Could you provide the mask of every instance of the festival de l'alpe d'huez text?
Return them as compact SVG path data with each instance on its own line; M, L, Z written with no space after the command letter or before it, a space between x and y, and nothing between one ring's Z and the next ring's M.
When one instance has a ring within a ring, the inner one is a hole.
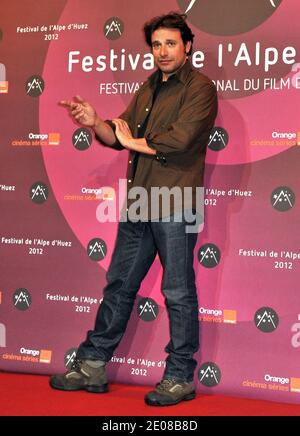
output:
M243 91L270 89L288 89L292 88L300 89L300 63L296 62L297 52L295 47L289 46L279 49L275 47L263 47L262 42L256 42L250 45L244 42L238 43L219 43L214 51L209 48L209 63L214 59L216 70L216 78L218 69L225 69L229 67L232 75L235 67L237 72L237 78L223 79L213 79L218 91ZM68 73L75 73L79 71L86 73L101 73L107 71L120 72L143 70L151 72L155 67L153 55L149 53L130 53L125 47L118 50L110 49L108 53L95 56L76 50L68 51L67 68ZM135 93L144 82L127 82L99 83L99 94ZM206 53L201 50L194 50L191 56L191 62L194 68L205 71L206 59ZM272 76L272 71L283 64L291 66L292 76L279 78ZM249 68L249 77L239 78L239 67L243 67L243 72L245 66ZM251 72L256 68L265 73L265 77L251 78Z

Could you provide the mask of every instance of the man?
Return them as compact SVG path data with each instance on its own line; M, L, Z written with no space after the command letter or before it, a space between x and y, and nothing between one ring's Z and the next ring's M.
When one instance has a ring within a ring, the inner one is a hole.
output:
M195 368L197 363L193 357L199 346L199 328L197 295L193 265L193 252L198 234L186 231L188 212L192 213L196 208L196 188L203 185L203 175L206 146L217 112L216 88L206 76L192 70L188 57L192 52L193 35L185 20L185 16L175 13L171 13L153 19L144 25L145 40L151 48L157 69L142 86L125 112L117 119L110 121L101 120L92 106L79 96L72 101L62 101L61 104L68 108L75 120L83 126L92 128L101 143L119 150L126 149L130 150L128 165L128 187L142 187L150 196L153 187L192 188L192 193L188 202L179 207L173 202L169 208L169 218L154 203L147 208L147 202L141 206L142 218L133 220L130 216L130 206L126 211L128 217L120 222L114 251L107 275L107 284L104 290L104 297L97 314L94 330L88 332L87 339L79 347L74 365L66 374L51 376L50 384L53 388L65 390L85 390L91 392L106 392L108 388L105 366L110 360L125 331L141 283L158 253L164 270L162 288L170 321L170 340L166 348L168 355L162 381L145 398L146 404L158 406L170 405L195 398L195 391L193 380ZM182 219L177 220L180 212Z

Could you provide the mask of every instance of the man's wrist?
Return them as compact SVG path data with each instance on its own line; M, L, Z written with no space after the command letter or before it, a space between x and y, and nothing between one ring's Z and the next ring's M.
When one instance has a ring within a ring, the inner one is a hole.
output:
M101 122L100 118L96 115L95 116L94 124L91 126L94 131L100 126Z
M126 144L125 146L129 149L134 149L136 145L136 139L134 138L129 138L127 139L126 140Z

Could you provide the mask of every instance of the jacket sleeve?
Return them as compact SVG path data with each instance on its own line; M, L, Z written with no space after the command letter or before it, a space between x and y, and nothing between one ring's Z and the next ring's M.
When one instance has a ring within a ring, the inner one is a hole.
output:
M167 126L166 130L157 134L149 133L146 137L148 145L159 153L166 155L170 153L177 154L183 152L193 145L194 141L206 131L212 128L217 112L217 94L215 86L212 82L207 82L201 86L188 86L184 101L177 118L175 122Z
M132 132L133 128L132 122L133 118L133 115L135 111L136 104L137 98L137 94L135 94L132 100L127 108L119 117L120 118L127 122ZM115 143L111 145L104 144L96 134L96 138L102 145L107 146L116 150L123 150L125 149L118 140L117 137ZM115 134L116 128L115 126L111 120L105 120L106 123L111 127Z

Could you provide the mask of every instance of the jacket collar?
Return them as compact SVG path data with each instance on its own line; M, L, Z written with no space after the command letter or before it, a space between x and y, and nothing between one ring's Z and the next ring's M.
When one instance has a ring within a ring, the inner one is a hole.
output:
M177 72L170 76L171 77L167 80L174 80L175 78L184 84L186 83L189 74L192 69L192 67L189 60L188 59L185 63ZM150 86L154 86L155 87L162 79L162 74L161 72L158 68L148 79Z

